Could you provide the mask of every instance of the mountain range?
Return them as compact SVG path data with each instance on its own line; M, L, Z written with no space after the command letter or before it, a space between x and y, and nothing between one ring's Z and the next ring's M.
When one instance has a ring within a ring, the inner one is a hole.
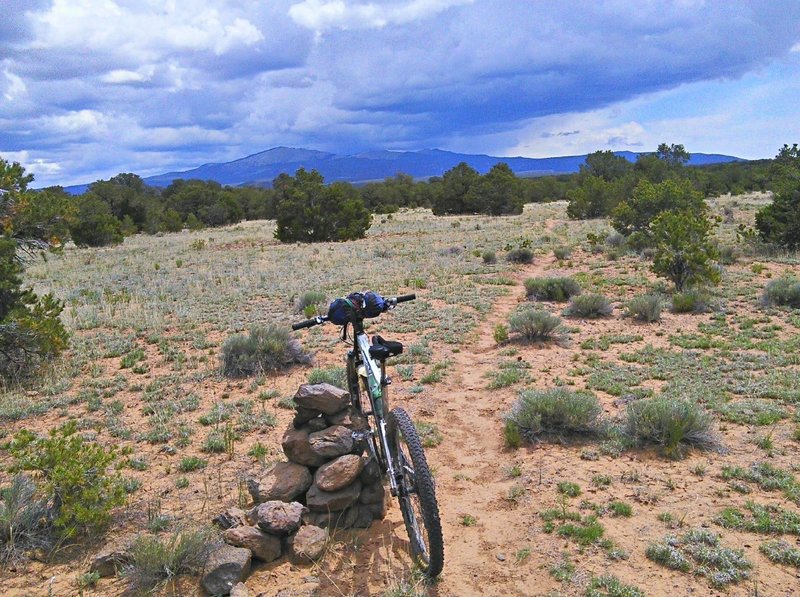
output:
M299 168L314 169L320 172L328 183L341 181L358 184L381 180L399 173L407 174L417 179L427 179L433 176L440 176L463 161L483 174L499 162L506 162L517 176L536 176L575 173L585 161L586 155L541 158L505 157L456 153L437 149L414 151L400 151L380 150L348 155L343 155L301 148L277 147L230 162L205 164L193 169L166 173L145 178L146 184L157 187L167 187L174 179L190 179L213 180L223 185L238 186L271 186L272 180L282 173L294 174ZM695 166L744 160L731 156L715 154L692 153L688 165ZM634 152L623 151L614 153L634 162L640 154ZM65 189L75 194L84 192L89 185L78 185Z

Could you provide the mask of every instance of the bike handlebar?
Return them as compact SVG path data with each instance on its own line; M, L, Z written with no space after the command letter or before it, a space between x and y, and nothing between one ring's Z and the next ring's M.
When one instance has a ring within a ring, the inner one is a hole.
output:
M322 324L328 321L328 317L326 315L316 316L316 317L299 322L293 323L291 326L292 330L298 330L311 327ZM416 299L416 294L408 294L385 299L387 305L387 309L393 307L397 304L403 302L411 301Z
M291 326L293 330L298 330L315 326L323 323L328 320L327 316L317 316L317 317L303 321L295 323Z

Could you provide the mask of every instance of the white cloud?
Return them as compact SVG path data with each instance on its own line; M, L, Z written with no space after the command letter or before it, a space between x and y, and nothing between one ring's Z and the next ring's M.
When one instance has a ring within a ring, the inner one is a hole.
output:
M146 66L136 70L116 69L104 74L101 78L102 82L110 84L125 84L145 82L151 80L155 71L155 67L151 66Z
M334 29L367 29L382 28L388 25L402 25L421 19L428 18L454 6L471 4L474 0L414 0L400 4L348 3L343 0L305 0L300 3L292 5L289 10L289 14L296 23L318 33Z
M7 84L3 86L3 97L10 102L12 102L21 96L27 94L27 88L24 82L20 77L4 68L3 73L7 80Z
M55 0L49 11L34 14L36 38L31 47L43 49L81 47L126 57L134 61L152 60L171 50L211 51L217 54L223 54L238 46L251 46L263 40L264 36L257 26L224 4L218 9L198 0L170 4L157 10L145 3L132 3L128 6L111 0Z
M80 136L91 137L102 136L108 134L108 119L101 113L93 110L83 109L85 110L71 111L64 114L49 116L40 117L40 123L46 130L50 131L54 134L63 134L67 135L80 134Z

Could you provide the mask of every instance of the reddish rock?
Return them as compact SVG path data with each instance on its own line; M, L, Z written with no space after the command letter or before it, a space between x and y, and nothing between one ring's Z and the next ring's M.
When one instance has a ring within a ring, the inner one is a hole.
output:
M335 459L321 466L316 472L314 477L314 481L318 487L324 491L330 492L337 491L351 484L356 480L364 465L364 461L361 457L351 454L346 454Z
M306 494L306 502L309 509L315 511L338 511L343 510L357 501L360 494L362 485L360 481L356 480L353 484L334 492L327 492L321 489L314 483Z
M308 437L308 442L312 452L325 460L331 459L351 452L353 448L354 443L351 430L343 426L334 426L318 432L311 433Z
M328 533L325 529L311 525L304 525L294 535L290 536L287 542L287 550L290 561L297 564L314 562L319 560L324 553L327 546L329 537Z
M270 562L279 558L282 554L281 542L279 538L264 532L259 528L252 526L240 526L226 530L223 534L223 538L227 543L236 547L241 547L249 549L255 558L266 562Z
M260 503L274 500L287 501L292 501L298 496L306 492L312 483L312 475L306 466L290 462L276 463L260 480L248 479L248 489L255 502Z
M307 511L306 507L297 502L288 503L280 501L268 501L257 506L248 512L248 516L262 531L276 535L286 535L295 531L302 523L302 516Z
M296 429L290 427L285 431L282 441L282 447L285 454L289 460L295 463L308 466L317 467L329 460L325 456L317 453L311 449L309 432L307 427L303 427Z
M309 410L315 410L327 415L331 415L338 412L347 407L350 401L348 392L330 384L324 383L318 384L304 384L300 386L294 397L294 401L299 407Z

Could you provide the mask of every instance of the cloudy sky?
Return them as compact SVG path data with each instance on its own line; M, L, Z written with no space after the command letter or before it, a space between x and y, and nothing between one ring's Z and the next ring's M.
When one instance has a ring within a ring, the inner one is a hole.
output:
M600 149L651 151L661 142L683 143L690 152L717 152L748 158L773 157L784 143L800 142L800 2L796 0L553 0L0 0L0 158L21 162L36 178L35 186L89 182L127 171L147 175L235 159L279 145L352 153L373 149L445 149L463 152L537 157L580 154Z

